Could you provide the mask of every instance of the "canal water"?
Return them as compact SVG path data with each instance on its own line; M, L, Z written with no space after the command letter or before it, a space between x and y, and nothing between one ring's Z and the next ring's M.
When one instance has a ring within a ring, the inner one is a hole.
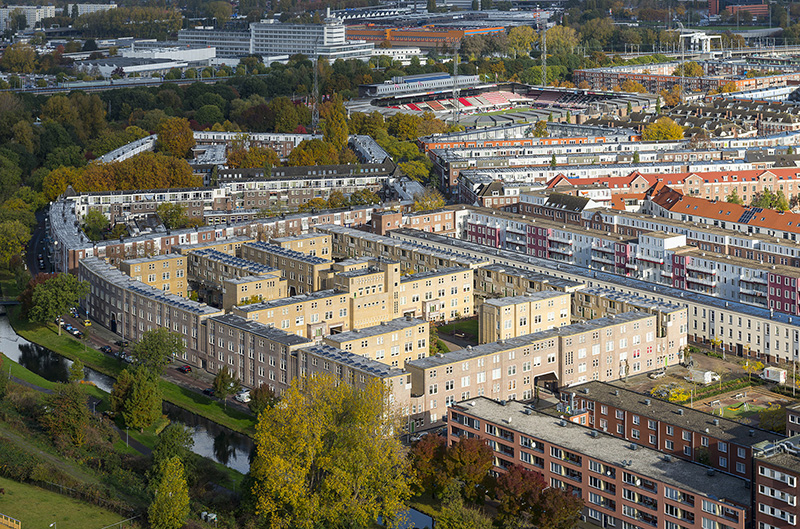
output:
M165 401L163 405L164 412L172 422L186 425L193 430L194 452L243 473L248 472L253 442L247 437ZM46 348L28 341L16 333L3 313L0 317L0 351L13 361L48 380L55 382L66 382L72 361ZM85 380L93 383L103 391L110 392L114 382L113 378L86 367L85 372Z

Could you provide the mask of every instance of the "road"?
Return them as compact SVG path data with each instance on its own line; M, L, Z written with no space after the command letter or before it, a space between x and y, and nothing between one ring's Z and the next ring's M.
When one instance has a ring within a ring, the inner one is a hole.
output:
M45 226L45 221L48 214L46 210L41 210L36 213L37 225L33 232L25 253L25 263L32 276L36 275L40 272L52 272L53 268L48 251L46 239L47 233ZM44 268L39 267L38 257L41 253L44 261Z

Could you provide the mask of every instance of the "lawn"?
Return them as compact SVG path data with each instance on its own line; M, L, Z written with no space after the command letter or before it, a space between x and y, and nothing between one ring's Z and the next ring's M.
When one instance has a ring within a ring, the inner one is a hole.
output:
M126 367L122 362L91 347L85 347L82 342L67 334L58 335L56 325L43 325L20 319L18 310L9 310L9 319L16 332L31 342L44 346L72 360L79 359L88 367L114 378ZM254 434L255 416L233 409L225 409L221 403L196 392L165 381L160 381L164 400L204 417L235 431L249 435Z
M97 529L124 520L121 516L84 502L30 485L16 482L0 477L0 488L5 489L5 495L0 495L0 513L5 514L22 522L23 529L30 528L46 528L55 522L59 529Z
M463 320L437 327L440 335L445 334L451 335L456 330L464 332L467 335L477 338L478 334L478 320L475 318L471 319Z
M757 415L759 411L765 409L765 407L751 404L746 406L743 404L732 410L731 407L724 407L724 418L739 419L751 417Z

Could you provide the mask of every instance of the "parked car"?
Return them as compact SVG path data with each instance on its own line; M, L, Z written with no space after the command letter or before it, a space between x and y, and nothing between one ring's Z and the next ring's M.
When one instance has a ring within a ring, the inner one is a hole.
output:
M424 437L428 435L428 431L423 431L425 432L421 432L414 434L410 437L410 441L413 442L417 442L421 440Z
M77 329L73 328L71 332L71 334L77 338L82 338L83 336L83 332Z
M202 392L203 394L209 397L214 397L214 389L212 388L205 388L207 389L203 389Z
M112 349L110 346L106 345L100 348L100 351L106 354L112 354Z
M83 325L84 327L88 327L92 325L91 321L87 318L86 317L83 321Z
M115 345L117 345L121 347L127 347L129 346L129 342L126 340L119 340L115 342Z
M246 403L250 402L251 399L249 390L246 389L241 391L234 396L234 399L242 403Z
M662 370L663 371L659 371L651 372L648 376L649 378L654 379L658 379L664 377L666 374L666 372Z
M184 365L177 368L179 372L184 373L190 373L193 371L192 370L191 366L187 365Z

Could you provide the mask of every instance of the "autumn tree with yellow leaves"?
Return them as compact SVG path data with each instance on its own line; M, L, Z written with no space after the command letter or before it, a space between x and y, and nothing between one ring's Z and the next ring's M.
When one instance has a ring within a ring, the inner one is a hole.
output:
M256 452L251 468L252 483L251 496L257 515L263 518L266 527L307 529L339 526L345 519L351 527L369 527L381 515L386 521L395 518L411 495L411 470L404 450L398 438L399 424L389 405L387 387L377 382L358 389L331 376L316 376L311 378L297 378L283 396L279 405L264 410L259 417L255 433Z

